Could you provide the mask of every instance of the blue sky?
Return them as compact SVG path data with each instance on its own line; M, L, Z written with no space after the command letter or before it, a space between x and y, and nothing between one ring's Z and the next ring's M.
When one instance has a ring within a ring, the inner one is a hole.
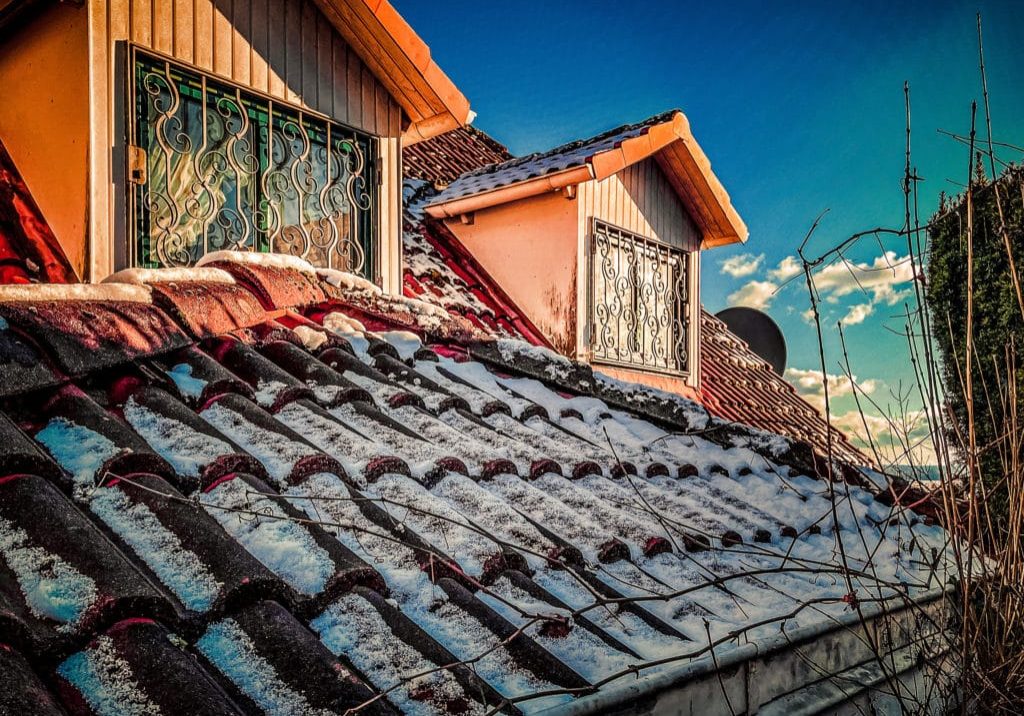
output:
M981 100L974 14L982 12L995 139L1024 146L1024 42L1024 3L1019 0L825 3L815 2L682 3L677 0L649 0L645 3L563 1L558 3L394 0L395 6L431 47L434 57L473 103L478 125L518 154L538 151L679 106L751 231L748 244L704 253L702 300L712 312L736 303L763 306L781 326L788 341L790 375L813 400L820 390L803 370L818 369L815 332L802 316L810 304L801 278L773 294L794 251L818 213L829 208L811 247L823 251L855 231L877 226L900 226L903 214L904 115L903 81L910 81L913 107L913 160L925 181L920 186L922 219L932 214L940 189L954 194L965 180L966 150L936 130L968 133L971 99ZM835 322L843 318L853 370L883 410L912 379L904 339L886 328L900 329L908 272L898 269L858 273L861 284L874 284L864 293L844 270L823 276L829 373L839 373ZM849 257L869 267L906 256L905 240L863 241ZM841 394L832 411L849 422L852 398ZM1020 154L1006 153L1002 158L1019 161Z

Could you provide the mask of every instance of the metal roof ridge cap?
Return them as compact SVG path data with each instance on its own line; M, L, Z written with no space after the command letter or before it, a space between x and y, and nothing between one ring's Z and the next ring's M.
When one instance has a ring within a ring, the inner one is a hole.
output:
M594 178L593 168L589 163L570 167L551 174L547 174L446 201L435 202L426 206L424 211L434 218L449 218L519 200L587 181Z
M849 612L838 617L801 627L764 641L744 644L719 656L709 654L666 671L618 683L612 682L609 687L567 703L557 705L537 712L546 716L580 715L601 712L644 697L653 696L677 684L682 685L694 677L721 672L729 668L787 648L794 649L815 637L846 630L864 620L868 622L886 614L910 609L904 597L896 596L881 603L873 602L862 608L860 613ZM943 598L955 588L948 584L927 590L910 600L917 605L928 604Z

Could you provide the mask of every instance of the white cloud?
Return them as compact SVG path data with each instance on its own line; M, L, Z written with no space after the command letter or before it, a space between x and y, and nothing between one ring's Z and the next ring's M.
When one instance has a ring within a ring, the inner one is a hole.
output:
M808 308L800 314L801 318L808 324L813 326L815 322L814 309L812 308Z
M846 325L855 325L861 323L874 312L874 305L870 303L852 305L842 321Z
M875 257L871 263L863 262L837 262L829 265L814 273L814 280L817 290L830 301L860 291L866 292L871 298L871 304L883 303L893 306L908 295L908 290L897 290L913 280L913 265L908 256L902 258L892 251L886 251L884 255Z
M735 278L739 278L749 276L759 271L765 258L764 253L756 256L748 253L744 253L728 258L721 263L721 272L729 275Z
M879 459L887 463L905 465L912 462L916 465L934 465L938 462L930 434L930 427L923 411L911 411L891 417L868 413L862 414L855 410L831 416L832 425L840 430L869 457L875 458L875 450ZM889 465L882 464L883 469Z
M800 369L791 367L786 369L784 377L797 388L798 393L821 412L824 413L825 401L824 391L825 387L821 372L813 369ZM880 381L873 379L858 380L854 375L852 382L848 376L844 375L827 374L830 401L841 397L853 395L855 384L860 394L872 394L879 388Z
M787 256L774 268L767 272L769 277L775 281L779 282L783 282L800 274L803 270L802 265L796 257L792 256Z
M765 309L769 307L775 295L778 285L767 281L751 281L728 296L729 304L737 306L745 306L758 309Z

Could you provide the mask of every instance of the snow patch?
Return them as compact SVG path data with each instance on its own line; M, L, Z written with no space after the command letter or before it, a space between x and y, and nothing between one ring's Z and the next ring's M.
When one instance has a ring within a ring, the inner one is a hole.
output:
M98 472L107 461L118 454L118 449L108 438L86 427L78 425L62 417L55 417L49 421L45 427L35 435L35 439L45 447L64 470L71 474L74 482L76 497L83 498L97 482Z
M59 556L48 552L43 548L32 544L27 532L0 516L0 554L8 566L15 575L28 607L35 616L60 622L57 630L63 632L72 632L90 607L95 603L98 595L94 581L67 563Z
M248 251L226 250L206 254L195 264L199 268L217 262L224 262L283 269L289 269L308 274L316 274L316 268L310 263L299 257L285 254L265 253L260 253Z
M196 643L196 648L223 674L266 713L275 716L337 716L330 711L314 708L305 697L282 680L274 667L260 654L252 640L235 620L228 618L211 626Z
M241 479L232 479L223 482L205 496L203 507L220 523L222 527L255 557L299 592L309 595L315 595L321 592L334 572L334 566L327 552L315 542L308 530L288 516L274 499L260 495Z
M327 340L327 336L323 331L319 331L304 325L299 325L292 329L295 334L299 337L305 347L312 351L319 349Z
M152 303L151 290L147 287L129 284L98 284L10 284L0 285L0 303L11 302L78 301L111 302Z
M181 394L187 398L199 400L208 382L192 376L193 367L185 362L174 366L169 370L164 372L175 384Z
M329 284L341 289L346 292L361 292L375 294L381 294L382 290L376 285L370 281L360 276L334 269L328 269L320 268L316 270L317 276Z
M167 417L160 415L137 403L133 397L126 402L124 409L125 418L156 452L170 463L178 474L189 477L198 477L204 467L223 455L231 454L235 451L222 440L193 429L189 426Z
M207 267L205 268L168 268L154 269L136 268L122 270L104 279L103 283L114 283L144 285L179 282L199 282L229 284L234 284L235 281L231 274L221 269Z
M69 657L56 669L57 673L75 687L98 716L162 716L163 712L148 696L135 679L130 664L119 655L111 637L100 635L92 646Z
M122 490L114 487L100 490L90 502L90 509L112 529L150 568L165 586L170 589L188 609L199 612L207 612L219 595L223 585L217 580L198 556L183 546L178 537L164 526L146 504L132 501Z
M448 671L436 671L409 681L402 681L414 674L437 669L436 665L392 633L389 626L374 607L361 597L351 594L341 598L309 624L332 653L344 656L381 691L388 691L388 698L402 713L414 716L426 716L446 713L445 702L462 698L473 707L464 713L484 713L484 708L467 697L461 687ZM429 692L432 697L427 700L414 698L411 694Z
M412 360L416 352L422 348L422 342L416 334L406 331L391 331L378 334L379 337L386 341L395 348L402 360Z
M266 468L271 477L279 483L284 483L290 474L296 462L302 458L316 454L314 449L302 443L290 440L283 436L263 429L251 423L238 413L223 406L219 403L214 403L200 413L202 417L233 441L259 460Z

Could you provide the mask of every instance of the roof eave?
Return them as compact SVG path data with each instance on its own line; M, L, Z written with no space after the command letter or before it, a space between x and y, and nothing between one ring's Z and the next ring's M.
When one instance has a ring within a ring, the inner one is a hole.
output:
M468 123L471 116L469 101L434 61L429 48L387 0L314 0L335 28L400 105L410 122L403 136L414 142L437 135Z
M450 218L472 213L472 212L509 203L580 184L593 178L593 171L589 163L554 173L503 186L492 190L445 202L436 203L426 207L427 214L434 218Z
M427 213L436 218L452 217L526 198L593 179L600 181L650 157L655 157L677 195L700 228L703 237L702 249L746 242L749 230L732 205L727 191L712 170L710 162L692 134L688 121L683 113L676 111L668 121L652 125L642 133L619 142L612 148L597 152L586 158L584 164L553 174L529 179L488 191L427 206Z

